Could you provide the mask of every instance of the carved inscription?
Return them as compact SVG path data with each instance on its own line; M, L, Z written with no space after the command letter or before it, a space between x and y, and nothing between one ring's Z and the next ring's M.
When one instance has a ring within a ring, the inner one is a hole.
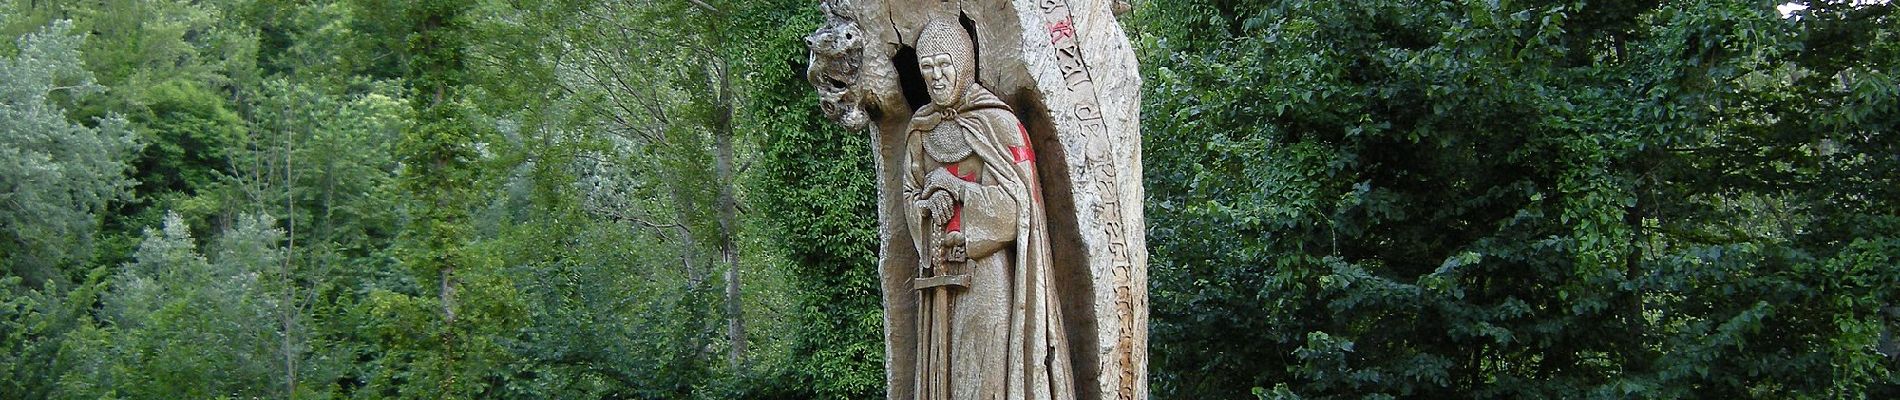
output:
M1114 362L1118 365L1116 399L1137 400L1134 352L1135 341L1134 294L1131 257L1125 229L1122 225L1122 208L1116 170L1112 162L1113 153L1099 104L1099 97L1086 62L1082 56L1072 12L1066 0L1040 0L1042 18L1055 48L1057 67L1073 97L1080 103L1071 111L1086 131L1086 171L1101 200L1092 209L1108 242L1114 298L1119 325Z

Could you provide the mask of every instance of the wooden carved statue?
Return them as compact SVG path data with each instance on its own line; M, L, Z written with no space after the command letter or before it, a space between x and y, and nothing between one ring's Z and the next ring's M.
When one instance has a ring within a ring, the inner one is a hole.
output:
M1074 398L1059 303L1053 295L1049 243L1032 151L1026 131L1009 106L975 80L973 47L968 33L952 18L933 18L920 31L916 47L917 59L931 102L915 113L907 130L903 197L912 205L904 215L921 262L914 289L920 292L916 391L918 399L1020 399L1065 400Z
M805 73L825 117L870 136L878 189L878 268L888 400L1146 400L1147 301L1139 123L1140 79L1132 48L1114 13L1127 5L1113 0L820 0L825 22L805 40L811 56Z

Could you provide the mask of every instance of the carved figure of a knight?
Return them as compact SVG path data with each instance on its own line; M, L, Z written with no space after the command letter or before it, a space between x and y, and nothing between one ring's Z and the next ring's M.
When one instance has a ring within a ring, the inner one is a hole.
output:
M913 285L919 297L916 393L919 399L1071 400L1075 397L1066 342L1054 288L1046 223L1028 133L1008 105L976 81L974 47L969 34L953 17L936 17L924 25L914 46L931 102L917 111L908 125L903 178L904 218L919 255L919 274Z

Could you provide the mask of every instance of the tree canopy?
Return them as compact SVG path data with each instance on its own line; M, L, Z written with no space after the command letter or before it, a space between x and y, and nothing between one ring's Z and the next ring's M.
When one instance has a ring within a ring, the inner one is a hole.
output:
M1154 256L1156 391L1182 397L1227 397L1240 387L1258 387L1263 397L1658 397L1892 397L1896 279L1895 150L1894 17L1892 5L1815 2L1785 17L1768 1L1704 1L1616 4L1561 2L1435 2L1176 1L1145 8L1136 20L1146 52L1149 210Z

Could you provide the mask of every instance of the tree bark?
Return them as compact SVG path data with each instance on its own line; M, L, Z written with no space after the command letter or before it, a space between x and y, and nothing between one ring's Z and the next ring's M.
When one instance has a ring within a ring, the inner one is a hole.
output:
M734 167L734 101L729 60L722 55L713 55L707 61L707 67L718 82L714 88L715 108L710 125L715 141L715 172L719 187L717 205L721 261L726 264L724 302L724 310L727 321L727 339L729 346L728 362L734 371L744 371L745 357L749 347L744 320L740 255L737 243L738 231L738 206L736 196L736 173ZM714 18L706 19L708 42L715 45L727 42L722 28L726 22L722 11L702 1L690 0L694 5ZM708 48L707 54L719 54L716 50Z
M293 331L295 287L293 261L294 257L296 226L293 170L294 140L290 133L291 129L285 129L284 171L287 236L287 241L282 268L284 286L282 290L280 303L278 307L282 329L282 341L286 378L286 398L295 400L297 382L296 353L292 337Z
M728 322L727 337L730 347L728 361L735 371L743 370L746 353L748 349L743 308L740 255L737 245L737 203L735 190L736 178L734 168L733 129L733 103L729 72L724 60L717 60L715 66L719 83L717 98L718 110L714 118L716 161L715 167L720 187L718 196L721 254L727 268L725 275L725 309ZM713 27L716 36L719 28Z

